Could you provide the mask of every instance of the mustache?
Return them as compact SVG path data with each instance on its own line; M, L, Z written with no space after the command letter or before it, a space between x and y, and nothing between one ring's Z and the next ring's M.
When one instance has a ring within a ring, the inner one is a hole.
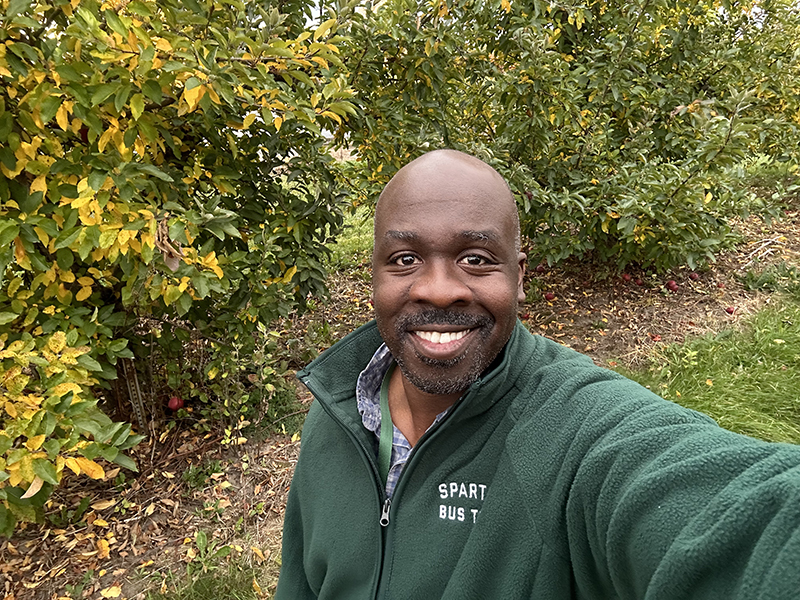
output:
M397 331L406 331L428 325L444 325L462 327L471 329L493 325L493 319L486 315L473 315L466 313L441 309L430 309L409 315L404 315L398 318L396 322Z

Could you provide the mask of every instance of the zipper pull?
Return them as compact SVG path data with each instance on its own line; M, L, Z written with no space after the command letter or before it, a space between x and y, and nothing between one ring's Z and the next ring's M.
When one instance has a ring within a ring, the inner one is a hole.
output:
M391 505L391 499L387 498L384 503L382 508L380 520L379 522L382 527L388 526L389 522L389 513Z

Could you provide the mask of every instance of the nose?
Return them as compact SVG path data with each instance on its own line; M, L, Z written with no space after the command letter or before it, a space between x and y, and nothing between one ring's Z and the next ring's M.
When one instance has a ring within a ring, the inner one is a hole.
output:
M409 291L409 297L411 301L429 304L438 308L446 308L453 305L470 303L473 298L472 290L465 281L466 274L455 264L449 264L445 261L429 261L418 271Z

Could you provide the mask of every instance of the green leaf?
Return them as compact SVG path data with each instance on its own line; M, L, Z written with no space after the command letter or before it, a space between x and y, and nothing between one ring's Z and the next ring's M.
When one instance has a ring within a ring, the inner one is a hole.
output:
M142 91L144 95L154 103L159 104L162 102L162 91L161 87L156 80L148 79L142 86Z
M48 459L33 459L32 464L34 473L40 477L44 481L53 485L57 485L59 483L55 467Z
M77 363L85 368L90 371L102 371L103 369L99 362L87 354L84 354L77 357Z
M78 237L81 231L81 227L72 227L74 228L66 229L60 233L54 242L54 246L56 250L70 246Z
M10 220L2 220L0 223L0 246L4 246L8 244L12 241L19 235L20 229L19 225Z
M49 95L40 105L40 118L43 124L47 124L56 114L62 103L62 98L54 95Z
M134 120L138 120L144 112L144 98L142 94L135 94L132 98L130 103L131 109L131 113L134 119Z
M7 7L5 16L9 21L21 14L29 12L32 4L31 0L10 0Z
M4 325L9 323L13 321L19 317L16 313L10 312L0 312L0 325Z
M176 304L177 310L179 315L182 316L186 314L191 307L192 303L192 299L190 295L186 293L183 293L178 300Z
M0 504L0 535L7 537L11 537L16 524L16 519L12 513L5 506L1 501Z
M112 30L120 35L123 39L127 39L128 34L128 30L114 11L106 9L103 13L107 24Z
M168 175L155 166L150 164L138 164L139 169L164 181L169 182L173 182L173 179Z
M336 24L337 20L336 18L331 18L322 23L316 30L313 35L314 42L322 38L330 31L334 24Z
M135 472L138 472L138 468L136 464L132 459L121 452L120 451L112 461L124 468L128 469Z
M96 107L118 91L120 87L120 83L113 83L111 84L102 84L97 88L91 98L91 105Z

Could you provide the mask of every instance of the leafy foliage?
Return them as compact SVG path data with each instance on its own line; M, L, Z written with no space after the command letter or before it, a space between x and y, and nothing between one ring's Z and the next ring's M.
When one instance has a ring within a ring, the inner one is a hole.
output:
M798 118L798 93L800 20L792 2L738 2L703 0L687 4L656 0L633 3L594 0L584 3L448 0L429 2L394 0L352 18L348 62L363 113L351 138L361 162L361 199L370 199L398 167L425 150L448 146L477 154L506 174L516 192L524 216L523 231L530 239L536 260L556 261L589 253L618 269L632 262L661 269L707 261L731 239L731 217L754 213L776 215L776 205L762 201L742 185L743 160L757 154L770 163L788 161L796 178Z
M206 340L212 354L203 377L239 379L240 364L227 357L252 353L256 322L266 323L304 303L307 296L323 292L325 241L342 221L330 158L324 150L323 129L338 127L353 110L338 54L335 18L306 31L309 2L282 2L282 11L268 4L249 5L236 1L189 1L3 0L0 9L0 394L0 528L8 534L17 518L29 520L67 468L92 477L103 475L97 456L134 468L122 452L138 440L127 424L113 423L98 408L98 398L116 377L118 359L148 356L155 344L175 362L182 351L179 319Z

